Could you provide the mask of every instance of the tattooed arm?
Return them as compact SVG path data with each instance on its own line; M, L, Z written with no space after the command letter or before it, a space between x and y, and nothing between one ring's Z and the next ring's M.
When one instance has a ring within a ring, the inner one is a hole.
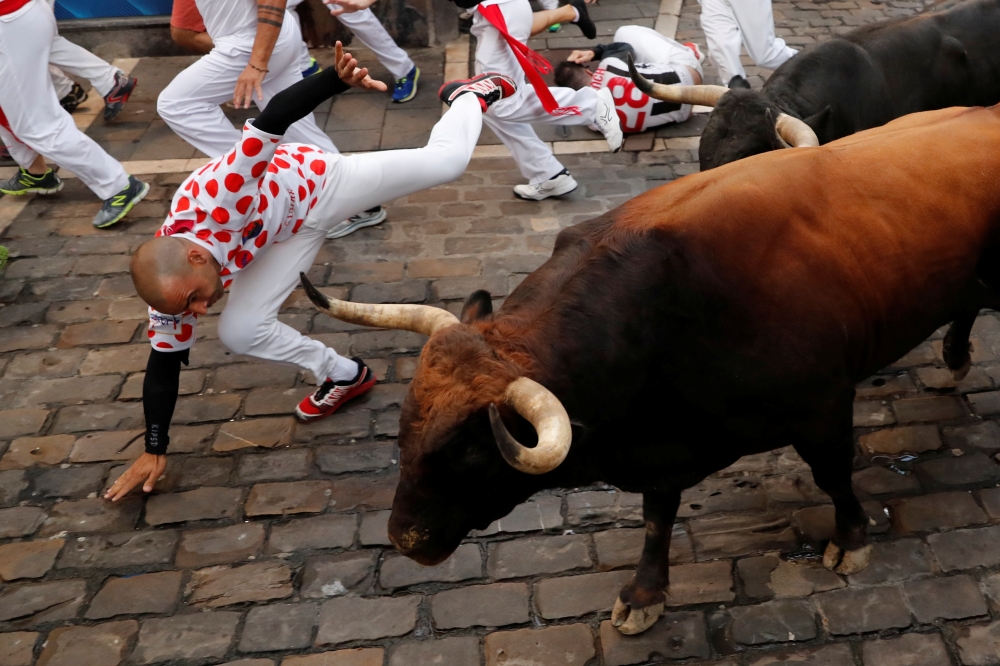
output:
M234 94L234 105L238 108L249 108L255 91L259 100L263 99L261 84L267 73L268 65L272 52L280 34L285 16L286 0L258 0L258 8L257 31L249 63L238 79Z

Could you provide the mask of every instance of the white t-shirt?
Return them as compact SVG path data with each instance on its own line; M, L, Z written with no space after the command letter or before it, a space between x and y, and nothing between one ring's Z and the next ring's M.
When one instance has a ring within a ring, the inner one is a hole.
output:
M626 63L617 57L609 57L602 60L592 78L591 87L595 89L608 88L612 93L623 131L627 133L641 132L653 127L673 122L683 122L690 116L691 106L659 101L651 98L639 90L631 80ZM665 84L678 83L693 86L693 80L687 66L680 64L660 64L636 63L637 70L647 78Z
M271 245L288 239L297 232L325 186L331 159L337 158L309 145L293 143L280 144L280 137L260 131L249 122L244 126L242 138L231 151L204 166L186 179L174 195L168 217L156 236L177 236L206 248L221 266L220 276L227 289L235 274L248 265ZM197 316L191 312L167 316L149 307L148 336L153 347L162 351L179 351L192 347Z

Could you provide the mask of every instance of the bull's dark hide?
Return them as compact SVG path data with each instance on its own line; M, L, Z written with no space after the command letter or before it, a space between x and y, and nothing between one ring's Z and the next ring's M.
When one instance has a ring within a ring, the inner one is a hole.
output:
M699 152L702 171L779 147L773 121L783 112L806 121L823 144L911 113L955 106L989 106L1000 102L1000 0L974 0L954 4L947 9L868 25L799 53L776 70L760 91L733 90L722 97L703 131Z

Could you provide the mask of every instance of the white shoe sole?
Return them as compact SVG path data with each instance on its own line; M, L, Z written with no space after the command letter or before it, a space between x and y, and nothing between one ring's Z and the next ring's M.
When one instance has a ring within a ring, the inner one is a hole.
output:
M378 225L387 219L387 211L383 208L379 214L372 218L361 220L346 227L328 232L326 236L327 239L336 239L344 237L360 229Z

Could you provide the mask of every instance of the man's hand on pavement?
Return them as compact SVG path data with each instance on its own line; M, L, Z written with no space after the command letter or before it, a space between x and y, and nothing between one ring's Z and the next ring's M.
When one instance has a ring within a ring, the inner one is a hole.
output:
M252 101L254 92L256 92L259 101L263 102L263 94L261 85L266 73L248 64L239 77L235 88L233 104L237 108L249 108Z
M166 467L166 456L143 453L130 467L126 472L119 477L106 493L104 498L115 502L124 497L142 482L144 492L149 493L153 491L155 483L164 472Z
M328 2L324 0L324 4L326 4L332 15L337 16L346 13L351 13L363 10L368 8L377 0L339 0Z
M585 64L592 61L594 59L595 55L594 51L590 50L574 50L567 58L568 61L580 64Z
M339 77L343 82L353 87L358 87L364 89L386 92L387 88L386 84L380 81L374 80L369 77L367 68L357 68L357 61L349 53L345 53L341 42L337 41L335 46L336 70Z

